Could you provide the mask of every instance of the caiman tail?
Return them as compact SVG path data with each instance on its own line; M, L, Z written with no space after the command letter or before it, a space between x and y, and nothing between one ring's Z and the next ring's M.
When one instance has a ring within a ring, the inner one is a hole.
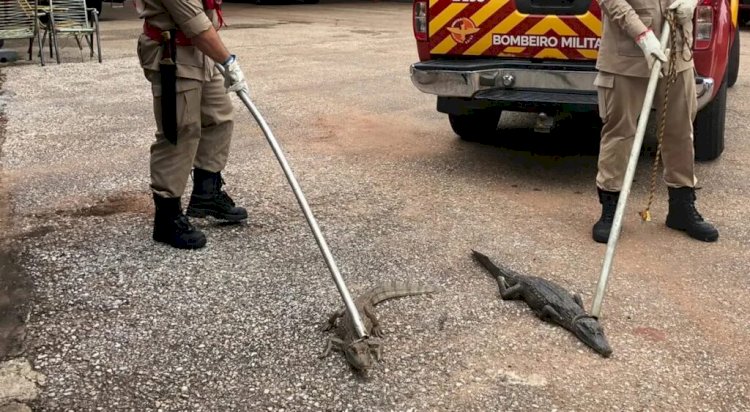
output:
M378 285L369 290L365 295L369 297L369 301L373 306L386 300L409 296L435 293L441 291L438 287L427 285L422 285L413 283L397 281L389 281Z
M472 249L473 257L493 275L493 277L497 279L501 277L506 279L505 280L510 283L514 283L517 280L518 276L514 271L505 267L499 266L491 261L487 256L477 251Z

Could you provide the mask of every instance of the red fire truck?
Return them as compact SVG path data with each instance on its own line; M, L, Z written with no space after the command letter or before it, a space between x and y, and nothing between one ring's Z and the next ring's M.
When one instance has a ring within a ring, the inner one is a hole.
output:
M594 79L596 75L595 63L602 29L600 8L597 0L414 0L413 21L419 61L411 66L411 80L420 91L437 96L437 110L448 115L452 130L464 140L482 140L495 134L502 110L535 112L548 121L561 113L596 112L598 108ZM694 53L699 111L694 125L696 160L711 160L719 157L724 148L724 132L727 91L738 79L740 50L738 26L739 0L700 0L694 18Z

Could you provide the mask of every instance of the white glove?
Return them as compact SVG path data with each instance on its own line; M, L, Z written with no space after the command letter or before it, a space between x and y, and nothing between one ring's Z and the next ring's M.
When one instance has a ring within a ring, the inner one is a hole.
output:
M697 6L698 0L676 0L667 8L674 11L678 21L682 22L693 19L694 13Z
M661 48L661 44L651 29L649 29L637 37L636 42L643 52L648 64L649 70L653 67L655 60L658 59L663 63L667 62L667 58Z
M227 93L232 92L238 92L243 90L249 94L249 89L242 71L235 55L231 55L229 59L222 64L225 70L224 76L225 80L224 84L227 90Z

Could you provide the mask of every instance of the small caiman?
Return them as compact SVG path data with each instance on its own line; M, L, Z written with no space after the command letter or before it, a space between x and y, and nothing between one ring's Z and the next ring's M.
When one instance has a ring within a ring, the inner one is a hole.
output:
M433 293L440 291L437 287L394 281L389 281L374 287L353 301L360 315L368 337L363 339L358 336L352 318L345 308L338 311L331 315L327 323L326 331L335 330L335 336L329 339L322 357L328 356L332 350L338 350L343 352L348 362L358 371L365 372L371 368L376 361L380 361L382 354L382 347L380 339L383 335L382 329L373 309L376 305L386 300L409 296ZM342 318L338 323L338 318Z
M501 296L503 300L524 300L541 320L559 325L573 333L580 340L604 357L609 357L612 351L597 318L586 313L580 295L575 294L571 295L567 290L552 282L535 276L523 275L505 267L501 267L495 264L485 255L472 249L474 258L488 270L495 278L499 286Z

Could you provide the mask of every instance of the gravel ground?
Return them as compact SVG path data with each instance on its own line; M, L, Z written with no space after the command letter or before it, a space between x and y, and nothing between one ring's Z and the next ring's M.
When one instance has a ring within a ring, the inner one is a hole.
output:
M603 323L615 354L609 359L600 358L562 329L540 323L522 303L500 301L495 283L469 258L475 247L519 270L543 276L581 293L590 306L605 248L590 241L590 227L599 214L593 182L596 168L596 131L564 126L549 136L529 132L530 116L504 113L498 146L463 143L453 135L444 116L435 112L434 99L413 89L407 69L416 59L408 3L324 2L318 5L226 5L230 28L221 34L243 64L256 103L281 141L353 294L358 294L379 281L397 279L439 285L444 293L387 302L377 308L385 329L384 360L366 378L356 377L339 354L319 360L327 335L320 330L329 313L340 307L340 299L293 197L262 134L238 101L234 147L225 176L230 192L252 215L247 225L223 226L211 221L197 221L210 240L201 251L177 251L150 241L152 212L148 189L148 152L154 129L149 86L139 69L134 46L139 24L131 8L105 9L103 25L104 64L82 58L72 41L64 44L64 65L23 64L4 69L7 127L0 163L10 201L9 231L23 275L33 280L34 305L27 326L26 357L46 379L35 410L672 410L741 411L750 409L750 315L743 309L750 298L750 145L748 133L750 74L746 69L729 97L726 152L719 161L699 164L699 208L723 233L716 244L702 244L665 228L666 190L660 185L651 224L640 223L635 212L646 204L650 157L643 155L604 307Z

